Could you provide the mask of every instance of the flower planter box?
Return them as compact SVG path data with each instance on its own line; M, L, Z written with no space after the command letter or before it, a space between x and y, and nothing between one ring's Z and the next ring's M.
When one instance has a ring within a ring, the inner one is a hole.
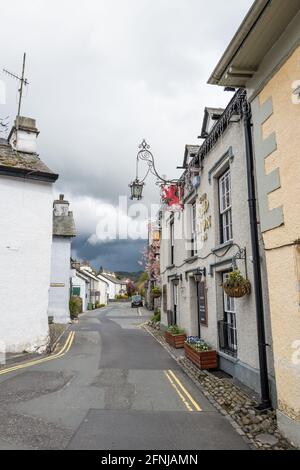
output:
M185 355L187 359L188 359L200 369L216 369L218 366L217 353L215 350L203 351L197 351L188 344L186 342L184 345Z
M166 331L165 334L165 338L168 344L177 349L183 348L186 340L186 334L173 335L170 333Z

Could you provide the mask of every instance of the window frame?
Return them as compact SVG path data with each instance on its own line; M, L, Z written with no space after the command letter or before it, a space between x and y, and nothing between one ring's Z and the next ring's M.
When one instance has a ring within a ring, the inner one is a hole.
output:
M227 335L228 333L227 339L228 345L230 349L234 356L237 356L238 351L237 334L236 311L236 303L234 298L228 296L224 290L223 293L223 314L224 324L232 330L227 330ZM222 273L223 282L225 281L227 276L229 275L230 271Z
M229 242L233 240L232 214L232 198L231 175L231 171L228 167L218 179L218 187L219 209L220 231L220 240L221 244Z
M191 205L191 257L195 257L198 253L197 234L197 205L195 200Z
M174 223L174 219L173 217L170 221L170 265L174 265L175 257L175 230Z

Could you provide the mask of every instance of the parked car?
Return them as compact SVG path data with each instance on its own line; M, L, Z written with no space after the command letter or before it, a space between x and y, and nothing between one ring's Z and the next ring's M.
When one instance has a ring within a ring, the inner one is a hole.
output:
M133 297L132 295L131 302L131 307L133 308L138 307L142 307L143 305L143 300L141 295L134 295Z

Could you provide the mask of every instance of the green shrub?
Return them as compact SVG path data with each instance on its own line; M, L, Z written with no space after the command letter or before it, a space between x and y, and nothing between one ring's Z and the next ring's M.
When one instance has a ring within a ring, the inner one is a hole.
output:
M70 299L69 304L70 315L72 319L73 319L77 318L80 313L82 313L82 300L80 297L76 296L72 296Z
M157 323L161 321L161 313L159 309L157 310L156 310L154 314L151 318L151 321Z
M171 325L167 330L170 334L174 335L178 335L185 334L185 331L177 325Z
M99 309L105 307L106 305L102 303L98 302L96 302L95 307L97 309Z

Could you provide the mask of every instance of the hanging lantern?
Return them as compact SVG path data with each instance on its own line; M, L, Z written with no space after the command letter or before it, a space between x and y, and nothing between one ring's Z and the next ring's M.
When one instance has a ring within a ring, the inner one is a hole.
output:
M193 275L195 282L197 282L197 283L202 281L205 276L206 278L206 268L202 268L204 269L196 269L198 270L194 272Z
M129 186L131 190L131 195L130 199L132 200L136 199L138 200L142 199L142 194L143 188L145 183L142 182L141 183L137 177Z

